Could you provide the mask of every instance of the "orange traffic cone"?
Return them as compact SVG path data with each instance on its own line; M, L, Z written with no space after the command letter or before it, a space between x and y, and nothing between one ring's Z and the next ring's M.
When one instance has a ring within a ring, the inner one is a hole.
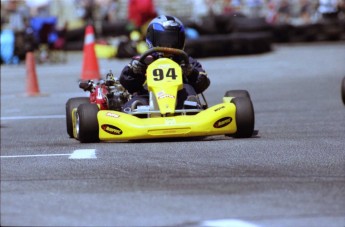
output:
M100 80L100 76L99 69L98 60L96 56L95 47L95 43L94 30L92 25L88 25L85 30L85 35L83 51L83 65L81 79L84 80Z
M38 82L37 78L36 71L35 57L33 52L27 52L26 55L26 62L27 80L27 86L26 91L28 96L37 96L40 94Z

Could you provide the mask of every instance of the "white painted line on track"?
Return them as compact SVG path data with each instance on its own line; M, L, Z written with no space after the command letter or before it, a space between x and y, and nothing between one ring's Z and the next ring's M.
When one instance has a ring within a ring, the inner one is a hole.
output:
M69 159L97 159L96 154L96 150L94 149L77 149L79 150L75 150L72 154L45 154L27 155L18 155L4 156L0 156L1 159L10 158L23 158L42 157L48 157L65 156L69 156Z
M215 227L213 226L222 227L259 227L258 225L237 219L219 219L217 220L208 220L201 222L201 226L204 227Z
M69 159L95 159L97 158L95 153L95 149L78 149L80 150L76 150L70 155Z
M21 116L5 117L1 117L1 120L19 120L36 119L59 119L67 117L64 115L43 115L41 116Z
M45 157L60 156L69 156L72 154L39 154L37 155L21 155L5 156L0 156L0 158L21 158L36 157Z

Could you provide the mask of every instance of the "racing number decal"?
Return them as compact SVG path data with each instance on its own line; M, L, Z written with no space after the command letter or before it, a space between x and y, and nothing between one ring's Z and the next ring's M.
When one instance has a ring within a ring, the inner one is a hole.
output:
M163 69L159 68L153 70L153 76L155 77L154 79L155 81L159 81L164 79L164 73ZM174 68L168 68L167 72L165 76L165 77L169 78L169 77L174 80L178 77L177 76Z
M182 71L180 66L175 62L170 59L166 58L159 58L148 66L147 73L147 81L148 89L154 89L152 88L158 89L156 92L163 89L166 93L171 93L171 91L168 92L169 89L175 89L174 86L178 86L178 89L182 89L183 85Z

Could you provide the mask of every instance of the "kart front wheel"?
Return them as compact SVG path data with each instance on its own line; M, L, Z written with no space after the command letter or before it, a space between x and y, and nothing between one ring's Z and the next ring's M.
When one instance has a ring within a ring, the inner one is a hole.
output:
M66 120L67 132L70 137L73 138L73 128L72 117L72 113L73 109L78 107L81 104L85 103L89 103L89 98L87 97L78 97L74 98L70 98L66 103L66 108L65 106L66 112Z
M87 104L82 104L78 107L77 111L76 120L76 131L77 139L82 143L86 143L99 142L99 132L97 114L99 110L97 105L95 104L85 103Z
M236 120L237 130L235 134L231 135L232 136L236 138L248 138L252 136L254 132L255 118L254 114L254 110L252 102L249 97L237 97L231 100L231 101L236 107Z

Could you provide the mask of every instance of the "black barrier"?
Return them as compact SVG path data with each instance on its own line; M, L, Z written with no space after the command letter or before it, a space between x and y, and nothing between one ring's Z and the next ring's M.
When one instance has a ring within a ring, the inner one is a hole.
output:
M198 58L207 57L222 56L237 55L256 54L268 52L272 50L272 34L268 32L246 33L236 33L231 34L223 35L204 35L197 39L193 40L187 40L185 49L187 53L193 56Z
M331 21L302 25L283 24L271 25L267 24L263 18L248 18L243 15L221 15L213 18L213 20L201 27L190 21L184 22L189 27L194 28L199 32L200 36L196 39L187 39L185 48L186 52L195 57L205 57L263 53L271 51L273 43L296 42L304 42L330 40L345 40L345 20ZM101 37L112 37L124 35L128 35L130 30L126 21L122 21L115 23L103 23L101 30ZM65 50L83 50L84 28L66 32L66 41ZM120 58L132 57L135 53L127 49L124 42L118 48Z
M103 38L104 37L107 37L112 36L112 37L124 35L129 35L130 31L130 26L128 22L126 21L121 21L119 22L115 22L111 23L105 22L102 23L102 29L101 29Z

